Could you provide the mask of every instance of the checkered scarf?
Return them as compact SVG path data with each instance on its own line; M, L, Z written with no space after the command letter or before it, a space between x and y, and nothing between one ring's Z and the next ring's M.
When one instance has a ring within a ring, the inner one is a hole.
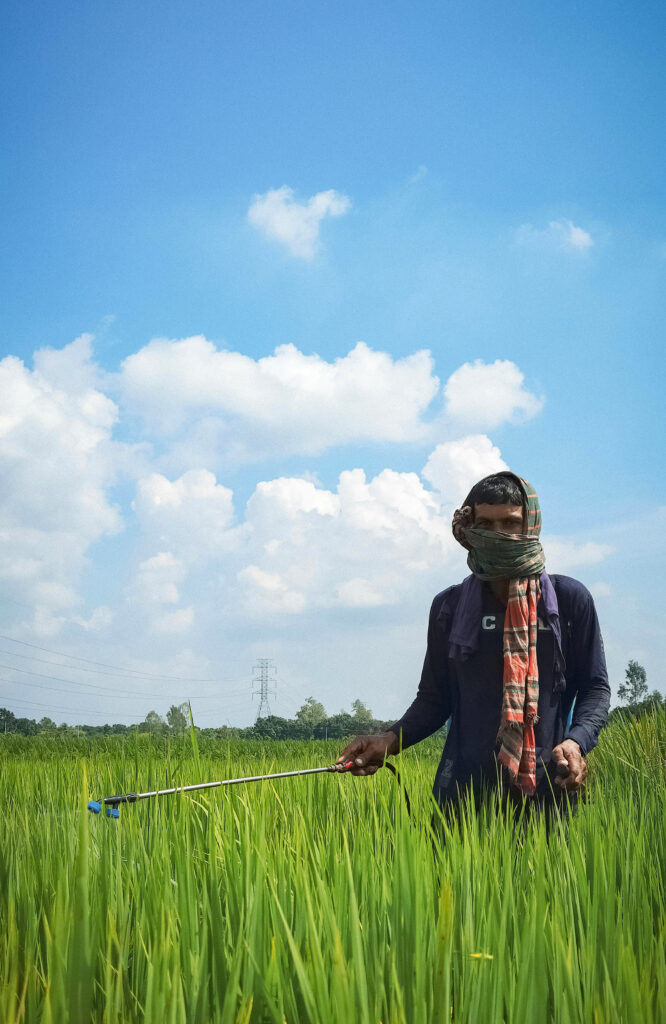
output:
M452 528L455 537L468 551L468 564L472 572L482 580L509 580L509 592L503 632L503 701L498 739L500 746L498 759L505 767L512 782L526 795L532 795L536 788L536 753L534 727L537 720L539 688L537 657L537 605L540 594L539 578L545 567L544 553L539 540L541 517L537 493L528 481L507 473L519 483L524 496L526 532L521 534L503 534L472 527L473 509L467 505L454 513Z

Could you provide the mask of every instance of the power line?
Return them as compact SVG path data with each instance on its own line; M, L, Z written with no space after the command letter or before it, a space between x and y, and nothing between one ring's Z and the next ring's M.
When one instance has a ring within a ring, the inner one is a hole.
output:
M62 707L54 704L31 701L23 697L18 697L11 695L0 696L0 701L5 701L10 704L19 704L47 710L55 714L62 712L68 712L79 715L91 716L110 722L109 713L98 710L85 710L80 707L76 709L67 707ZM246 705L247 698L238 703L239 697L235 701L225 702L225 707L236 712ZM74 695L71 691L57 690L53 688L55 692L62 692ZM135 721L142 721L142 717L137 717ZM121 713L126 716L127 711ZM136 700L138 695L134 695Z
M181 699L183 694L154 693L146 692L140 693L97 686L92 683L64 678L7 665L0 663L0 668L13 672L18 672L22 674L54 681L67 683L96 691L93 695L123 698L149 697L167 700ZM189 699L219 699L220 694L197 695L189 697ZM31 685L38 686L39 684L21 681L21 685ZM84 694L86 689L74 691L63 691L68 692ZM236 695L241 696L238 690Z
M127 673L103 671L95 668L89 668L81 666L66 665L47 659L42 659L33 655L27 655L16 652L0 650L0 655L5 655L14 658L32 661L54 667L64 667L70 670L120 678L139 679L143 677L137 672L136 676L131 676ZM183 679L184 682L224 682L225 680L218 678L206 680ZM145 678L162 678L146 675ZM163 677L167 679L176 679L179 677Z
M184 696L144 693L127 694L110 691L101 691L87 692L83 690L75 690L51 686L26 680L17 681L0 676L0 681L12 685L28 686L51 692L64 693L80 697L120 700L155 699L156 697L165 700L179 700ZM239 694L232 695L230 700L219 694L214 695L204 695L187 697L190 701L213 700L220 701L224 700L226 706L235 702L246 705L247 699Z
M66 712L78 715L82 713L80 708L76 709L61 707L56 707L51 704L45 704L29 701L22 698L8 698L10 703L17 704L26 705L30 707L35 707L48 710L55 714ZM83 712L87 715L97 718L102 718L108 723L108 717L98 712ZM138 718L131 720L142 721Z
M284 679L281 673L280 679L281 687L287 687L287 689L291 691L292 699L298 698L300 700L305 702L311 698L313 694L306 696L302 690L294 684Z
M182 682L217 682L216 678L195 678L142 672L125 667L116 666L68 654L50 649L6 635L0 634L0 639L18 644L63 658L83 662L87 664L118 670L120 674L157 679L165 679ZM63 666L73 668L76 666Z

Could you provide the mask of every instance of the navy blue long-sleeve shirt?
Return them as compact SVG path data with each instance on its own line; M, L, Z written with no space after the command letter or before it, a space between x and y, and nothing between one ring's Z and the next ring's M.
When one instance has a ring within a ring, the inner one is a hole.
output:
M403 750L432 734L450 719L449 731L435 781L434 796L441 802L453 799L471 783L497 783L497 735L501 719L503 666L502 644L505 607L485 584L477 651L465 660L449 658L449 631L462 586L456 584L436 596L431 607L426 655L416 698L400 720L390 727L402 740ZM557 596L565 662L566 689L561 694L553 691L554 659L554 635L540 614L536 651L539 671L538 721L535 727L537 766L537 796L546 797L552 792L546 773L554 748L567 737L577 742L585 756L596 744L607 717L610 695L602 637L592 596L581 583L569 577L549 574ZM568 730L567 721L573 704L575 709Z

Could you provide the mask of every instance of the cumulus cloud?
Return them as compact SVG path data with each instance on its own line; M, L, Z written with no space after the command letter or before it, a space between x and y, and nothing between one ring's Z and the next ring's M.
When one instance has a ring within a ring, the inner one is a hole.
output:
M173 482L158 472L138 480L134 508L145 535L150 537L152 543L172 551L176 550L191 560L228 548L230 529L233 519L233 492L217 482L214 473L206 470L189 470Z
M514 362L499 359L489 365L479 360L464 364L449 377L444 389L446 414L454 421L486 429L499 426L503 422L523 422L535 416L543 407L544 399L535 395L524 387L524 375Z
M294 190L286 185L254 196L248 211L248 220L251 225L285 246L292 256L310 261L319 249L319 234L321 222L326 216L336 217L345 214L351 205L348 197L334 190L321 191L302 204L294 198Z
M590 541L578 542L556 537L550 537L546 535L542 541L549 571L567 573L572 569L577 569L582 566L596 565L605 560L616 549L610 544Z
M341 583L337 588L337 594L340 604L350 608L363 608L376 607L387 603L387 598L380 588L370 580L361 578L355 578Z
M481 434L475 434L438 445L430 455L421 474L440 495L444 505L458 505L476 482L486 476L509 468L502 458L499 448L494 445L488 436Z
M544 401L525 386L524 375L516 364L506 360L466 363L451 374L443 389L444 409L435 402L441 393L430 352L422 350L397 360L360 342L347 354L330 362L315 354L308 356L292 345L278 346L273 354L256 360L237 352L220 349L201 335L179 340L155 339L123 362L119 382L124 409L141 417L148 436L169 442L170 470L186 465L228 465L284 454L318 454L333 446L371 442L425 442L438 435L451 437L462 430L494 428L505 422L522 422L539 413Z
M71 619L74 623L86 631L97 632L105 629L112 624L114 616L112 609L107 606L98 606L87 619L75 616Z
M341 472L335 491L301 478L282 477L258 482L237 525L231 518L231 494L211 474L189 473L173 481L157 473L139 482L135 504L143 530L144 547L158 552L141 562L130 592L130 600L160 624L166 605L177 605L181 599L180 585L187 576L189 594L205 595L197 605L197 617L207 604L228 622L272 613L292 615L321 608L368 608L394 604L425 585L436 585L449 561L458 554L450 533L448 510L443 512L439 496L426 488L418 475L385 469L369 480L361 468ZM168 540L169 550L160 546Z
M118 414L117 405L100 390L91 356L91 339L86 334L60 351L45 350L36 354L34 371L27 368L20 360L10 356L0 361L0 392L4 395L0 412L0 579L15 601L35 608L34 628L47 635L58 631L64 615L78 602L77 589L88 549L102 537L116 534L123 526L119 510L109 499L109 490L117 477L121 446L113 444L111 436Z
M133 580L127 590L127 600L137 615L145 620L150 630L160 633L183 632L188 630L194 619L194 610L190 607L180 608L171 610L170 606L177 605L181 600L179 588L187 573L187 566L170 551L160 551L155 555L143 561L139 564Z
M566 251L584 253L590 250L594 244L592 236L580 226L576 226L571 220L562 219L555 221L551 221L546 228L539 229L530 224L522 224L516 233L516 241L519 245L529 247L556 247Z
M279 574L266 572L255 565L249 565L237 573L237 578L245 588L247 605L252 612L276 611L293 612L299 612L303 610L306 604L304 595L289 588Z
M248 552L253 561L240 578L268 590L275 601L290 600L289 610L339 606L357 608L392 604L404 597L425 577L437 577L453 551L447 516L442 516L439 502L415 474L385 470L369 480L361 469L342 472L334 492L300 479L285 478L259 483L247 506Z
M416 441L425 435L424 414L440 388L429 352L421 351L397 360L360 342L345 356L329 362L316 355L306 355L292 345L279 346L272 355L255 360L237 352L221 350L201 335L181 340L156 339L123 362L120 381L125 406L142 416L149 432L182 437L188 423L197 432L195 442L201 439L200 426L204 420L206 453L211 459L232 461L288 451L313 454L332 446L358 441Z

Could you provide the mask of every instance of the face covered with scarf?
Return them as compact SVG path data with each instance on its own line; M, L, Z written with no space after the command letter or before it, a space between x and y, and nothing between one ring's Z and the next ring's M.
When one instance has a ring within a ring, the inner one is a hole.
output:
M512 782L526 795L532 795L536 788L536 755L534 729L537 718L539 687L537 659L537 605L540 595L540 577L545 568L545 558L540 542L541 516L537 493L528 482L512 474L506 473L518 485L523 498L521 532L505 532L476 525L470 495L462 508L454 513L452 528L454 536L468 551L468 567L478 579L489 582L508 581L508 593L503 636L503 695L501 721L498 736L500 745L498 759L505 767Z

